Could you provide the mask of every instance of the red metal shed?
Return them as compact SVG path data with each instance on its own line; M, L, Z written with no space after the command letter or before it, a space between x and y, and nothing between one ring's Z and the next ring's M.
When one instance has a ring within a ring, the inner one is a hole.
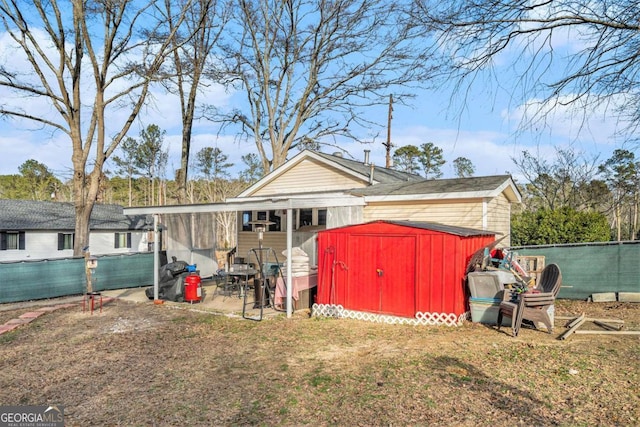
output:
M367 223L320 231L318 235L318 272L317 303L330 306L341 306L345 309L354 311L413 318L420 315L435 316L445 315L458 317L467 311L464 277L468 263L474 252L495 240L495 233L433 223L402 221L376 221Z

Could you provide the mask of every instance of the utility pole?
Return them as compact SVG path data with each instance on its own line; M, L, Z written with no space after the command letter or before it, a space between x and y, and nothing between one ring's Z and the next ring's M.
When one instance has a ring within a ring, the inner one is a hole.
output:
M391 125L393 108L392 103L393 105L393 98L391 94L389 96L388 123L387 132L387 142L382 144L386 147L386 168L391 168L391 149L393 145L391 142Z

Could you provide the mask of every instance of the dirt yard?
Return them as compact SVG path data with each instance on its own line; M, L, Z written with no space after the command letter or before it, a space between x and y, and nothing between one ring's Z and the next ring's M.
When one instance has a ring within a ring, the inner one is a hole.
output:
M67 426L145 426L308 425L319 426L426 425L455 426L640 425L640 335L574 335L566 340L558 340L565 321L557 320L553 335L525 327L518 338L512 338L508 327L501 331L471 322L461 327L422 327L376 324L353 320L319 319L297 314L289 320L281 316L259 322L147 303L134 303L117 300L106 305L102 314L86 314L78 307L52 312L14 331L0 335L0 405L63 404ZM623 319L627 330L640 330L640 304L601 303L558 301L555 314L567 316L585 313L590 317ZM28 310L0 311L1 323ZM582 329L601 329L591 323Z

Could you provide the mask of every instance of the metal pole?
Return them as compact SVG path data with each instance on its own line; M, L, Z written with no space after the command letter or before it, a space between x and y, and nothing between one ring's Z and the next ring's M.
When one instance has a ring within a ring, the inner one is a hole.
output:
M286 259L286 284L287 282L286 291L286 306L287 318L292 318L292 289L293 285L292 280L291 264L292 244L293 220L293 211L290 207L286 211L287 216L286 235L286 252L287 250Z
M153 217L154 241L154 263L153 261L154 269L154 302L159 299L159 227L158 214L154 214Z

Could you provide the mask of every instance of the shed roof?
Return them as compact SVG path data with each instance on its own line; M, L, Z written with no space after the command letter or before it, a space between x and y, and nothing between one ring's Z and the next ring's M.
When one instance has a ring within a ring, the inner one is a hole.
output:
M0 199L0 230L75 230L75 209L73 203L24 200L18 200ZM124 215L122 206L95 204L90 221L90 230L142 230L145 225L145 215Z
M369 224L386 223L400 226L440 232L454 235L462 237L481 236L501 234L493 231L481 230L463 227L446 225L444 224L431 222L411 221L383 220L377 220L366 223L349 225L342 227L325 230L319 232L330 232L350 228L367 226Z

